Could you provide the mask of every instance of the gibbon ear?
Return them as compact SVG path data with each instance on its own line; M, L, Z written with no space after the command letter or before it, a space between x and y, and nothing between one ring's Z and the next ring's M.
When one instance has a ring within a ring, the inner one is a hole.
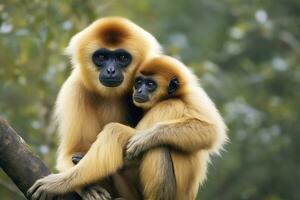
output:
M177 77L173 77L170 82L168 88L168 93L169 95L174 93L179 87L179 81Z

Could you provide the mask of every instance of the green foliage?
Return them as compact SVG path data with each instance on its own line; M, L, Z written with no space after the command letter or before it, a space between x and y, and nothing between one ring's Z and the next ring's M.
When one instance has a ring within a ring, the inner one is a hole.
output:
M212 0L176 0L170 1L130 0L120 1L112 0L92 1L76 0L57 1L43 0L1 0L0 8L0 114L6 117L35 151L39 153L49 166L54 166L56 143L55 128L50 122L54 102L59 88L70 72L70 63L63 53L72 35L81 30L97 18L110 15L119 15L131 19L155 35L162 44L169 55L179 57L197 73L204 87L216 103L226 120L231 141L227 146L222 158L217 157L212 160L207 183L199 190L198 199L223 200L241 199L246 200L258 199L265 200L295 200L300 198L300 191L296 183L300 181L300 156L300 140L299 129L300 109L299 105L300 95L300 0L280 0L250 1L228 0L224 1ZM4 199L19 199L6 187L0 187L0 196ZM1 171L0 182L3 186L9 184L7 177Z

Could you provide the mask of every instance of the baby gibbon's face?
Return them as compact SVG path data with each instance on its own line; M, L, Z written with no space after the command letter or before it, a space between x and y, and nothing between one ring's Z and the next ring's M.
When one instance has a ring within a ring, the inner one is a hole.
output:
M141 74L137 76L136 77L134 83L133 101L135 105L144 109L148 109L152 107L159 102L165 99L168 99L173 97L174 92L176 92L179 87L179 83L178 78L174 76L171 80L169 80L162 76L158 74L154 75L145 75Z
M159 100L159 94L158 89L160 86L159 87L157 80L153 77L140 75L136 77L134 83L134 87L133 98L134 104L145 109L147 109L149 108Z

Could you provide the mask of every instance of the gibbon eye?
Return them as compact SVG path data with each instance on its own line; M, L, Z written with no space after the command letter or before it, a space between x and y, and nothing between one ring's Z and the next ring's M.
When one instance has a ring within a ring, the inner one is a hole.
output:
M123 62L128 60L128 58L124 55L120 55L119 58L119 60Z
M116 50L116 59L122 67L126 67L131 63L132 57L127 51L123 50Z
M146 85L149 91L154 91L156 89L157 85L155 81L151 80L147 80Z
M103 66L104 62L106 62L109 58L110 54L109 56L109 51L105 49L100 49L95 52L94 53L92 56L92 60L96 66L101 67Z
M154 86L154 83L149 81L148 83L147 81L147 86L152 87Z
M100 54L98 57L98 59L101 63L102 62L105 60L105 56Z
M135 88L137 88L141 86L143 82L142 78L139 77L135 79L135 83L134 84Z
M108 59L108 56L103 54L97 54L99 55L95 56L94 61L97 66L102 66L104 62Z

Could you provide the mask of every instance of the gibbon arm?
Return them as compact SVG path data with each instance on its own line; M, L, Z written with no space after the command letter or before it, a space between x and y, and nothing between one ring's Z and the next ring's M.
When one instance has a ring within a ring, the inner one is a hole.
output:
M56 167L59 172L63 172L73 167L72 158L73 154L77 152L85 152L89 149L90 145L90 141L96 141L96 133L100 130L99 124L99 120L96 115L94 109L90 106L91 104L89 101L88 94L83 88L82 84L78 82L77 78L75 73L73 73L67 80L64 84L59 94L56 102L55 111L55 117L58 124L58 129L60 140L60 144L58 150L58 154Z
M70 169L62 173L50 175L44 178L39 180L32 186L28 192L32 199L39 199L39 197L44 195L47 193L59 194L68 192L78 188L84 185L87 185L97 181L114 173L123 166L124 162L124 150L123 150L129 139L135 132L135 129L116 123L111 123L106 125L101 133L99 133L97 140L94 142L89 150L78 164Z
M172 148L185 152L194 152L199 150L204 149L208 150L212 148L218 139L218 133L216 128L214 125L196 118L187 118L189 117L176 120L172 120L167 122L161 123L153 128L147 130L143 130L131 138L127 146L126 155L127 159L131 159L138 156L142 152L146 151L152 148L159 146L169 146Z

